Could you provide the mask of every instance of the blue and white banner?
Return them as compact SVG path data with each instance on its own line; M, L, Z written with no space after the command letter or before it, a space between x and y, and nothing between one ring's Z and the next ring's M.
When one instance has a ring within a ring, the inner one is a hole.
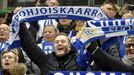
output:
M10 35L9 42L11 45L14 40L18 40L20 38L17 36L19 29L19 23L22 21L35 21L45 19L68 19L83 20L87 20L98 19L96 20L100 19L105 20L109 18L103 13L99 7L87 7L83 6L85 7L71 6L60 6L56 7L29 7L23 8L13 16L12 21L11 27L12 29L12 33Z
M134 33L134 18L129 18L131 19L123 19L107 20L103 21L105 20L92 20L87 22L87 26L84 28L83 29L83 33L80 40L86 45L87 44L90 42L91 42L97 39L106 38L114 37L119 36L129 35L133 35Z
M126 73L118 72L93 72L79 71L62 71L58 72L53 72L50 74L47 75L132 75L130 73Z
M90 20L95 18L99 20L101 19L104 20L108 19L106 15L103 13L99 7L77 7L72 6L64 7L66 6L62 7L64 6L60 6L56 7L32 7L22 8L15 16L14 14L14 19L18 22L22 20L23 19L27 19L31 21L39 20L44 19L61 19L59 18L68 19L66 18L70 19L89 20Z
M18 34L19 30L19 23L22 21L35 21L45 19L66 19L85 20L89 20L91 21L87 21L87 27L83 28L83 34L80 40L86 45L87 44L90 42L95 41L93 40L104 38L108 38L116 36L121 36L134 34L133 30L134 28L134 19L121 19L111 20L107 20L108 18L101 10L99 7L77 7L71 6L67 7L63 6L58 6L60 7L32 7L22 8L18 13L13 16L11 28L12 28L12 33L10 34L9 43L10 44L12 44L14 40L19 40ZM92 20L95 19L97 20Z

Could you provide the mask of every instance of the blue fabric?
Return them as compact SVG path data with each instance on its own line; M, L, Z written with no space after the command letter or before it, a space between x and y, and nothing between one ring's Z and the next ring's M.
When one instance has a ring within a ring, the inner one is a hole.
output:
M73 30L72 29L68 35L69 39L70 38L74 37L77 33L77 31Z
M4 47L4 43L0 43L0 54L5 48Z
M47 54L52 53L54 50L54 43L52 42L48 42L44 41L42 44L42 48L44 48L42 50Z
M8 42L8 41L4 42L1 42L0 45L0 54L4 49L8 48L9 51L9 46L10 46Z
M0 75L4 75L2 73L2 69L0 69Z
M15 40L12 44L13 45L9 45L8 50L10 50L14 48L20 48L21 46L21 44L19 40Z
M124 57L125 53L125 43L127 36L123 36L122 35L120 44L119 49L119 54L121 59Z
M74 46L72 47L75 47L78 53L77 59L76 60L79 65L80 66L86 69L88 68L88 63L87 62L90 58L91 54L90 56L89 52L87 52L84 48L85 46L84 45L80 40L76 39L75 43L74 41L72 45Z

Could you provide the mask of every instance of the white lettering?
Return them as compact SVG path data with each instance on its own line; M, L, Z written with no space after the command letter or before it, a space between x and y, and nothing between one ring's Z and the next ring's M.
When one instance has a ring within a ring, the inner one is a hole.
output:
M58 73L54 73L54 75L65 75L63 73L57 72Z
M113 20L112 24L113 22L113 26L121 26L121 20Z
M87 73L85 74L87 75L95 75L95 73L89 72Z
M72 73L71 71L69 75L74 75L73 72Z
M125 25L134 25L134 19L126 19L125 21Z
M109 31L121 31L130 30L134 30L134 26L132 25L128 25L130 26L117 26L109 27Z
M95 25L96 21L94 20L90 20L89 22L88 20L88 25L92 27L97 27Z
M115 73L110 73L110 75L115 75Z
M101 75L106 75L106 73L102 72Z

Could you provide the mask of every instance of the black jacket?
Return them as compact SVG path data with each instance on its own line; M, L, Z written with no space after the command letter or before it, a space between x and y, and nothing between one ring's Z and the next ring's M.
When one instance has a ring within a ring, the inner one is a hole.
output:
M63 26L60 24L57 25L57 27L60 33L61 32L66 33L68 35L72 29L73 30L74 30L76 25L72 22L71 24L67 26Z
M93 55L93 59L98 66L99 64L99 68L100 66L103 71L108 71L121 72L130 72L134 74L134 67L133 66L129 66L124 63L121 61L114 58L101 50L97 50Z
M39 67L41 71L41 75L45 75L49 72L54 71L83 71L84 69L79 66L76 62L76 57L77 57L75 52L73 50L65 56L61 58L57 57L56 57L55 53L54 53L47 55L39 48L41 47L38 47L35 41L29 32L26 28L25 25L21 25L20 28L21 28L19 34L21 40L21 44L24 51L25 50L26 53L35 64Z

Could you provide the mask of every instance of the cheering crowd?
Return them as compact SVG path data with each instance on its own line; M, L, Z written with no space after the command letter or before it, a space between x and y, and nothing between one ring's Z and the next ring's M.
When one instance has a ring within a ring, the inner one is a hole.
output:
M84 27L86 23L87 22L83 20L61 19L46 19L34 21L24 21L19 23L20 27L19 33L18 34L20 38L20 43L18 47L18 43L11 48L8 42L10 35L10 33L14 31L10 27L12 21L11 17L24 7L16 7L10 15L6 13L5 17L0 19L0 56L1 60L0 67L0 74L3 75L48 75L52 73L54 71L85 71L92 72L90 71L111 72L128 72L132 74L133 75L134 73L134 36L132 35L125 36L121 36L104 39L98 39L92 42L85 46L81 41L80 39L82 34L83 27ZM126 3L123 8L120 7L116 4L114 4L110 2L104 2L100 7L103 12L109 19L110 20L119 19L134 18L134 9L130 8L128 4ZM61 4L56 0L46 0L45 5L49 7L59 6ZM35 5L35 7L42 7L41 3L37 1Z

